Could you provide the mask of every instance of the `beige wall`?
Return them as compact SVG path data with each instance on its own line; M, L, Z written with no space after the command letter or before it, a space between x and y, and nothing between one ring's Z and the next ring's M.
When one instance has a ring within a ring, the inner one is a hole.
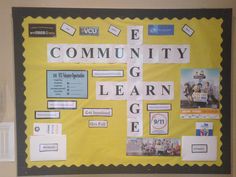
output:
M135 176L144 177L192 177L208 177L212 176L219 177L236 177L236 153L233 152L236 148L236 128L236 111L235 107L236 103L236 95L234 92L236 89L236 50L234 50L236 46L236 4L235 0L95 0L37 0L0 0L0 82L5 81L7 86L7 110L3 120L6 121L15 121L15 108L14 103L15 99L14 92L14 68L13 37L13 33L11 9L13 7L57 7L90 8L163 8L229 8L233 8L233 14L232 59L232 102L231 106L232 110L232 147L232 175L178 175L168 174L164 175L160 174L138 175L95 175L98 177L109 176L118 177L122 176L137 177ZM0 177L16 177L16 162L2 162L0 165ZM70 177L78 176L82 177L83 176L89 177L94 175L73 175Z

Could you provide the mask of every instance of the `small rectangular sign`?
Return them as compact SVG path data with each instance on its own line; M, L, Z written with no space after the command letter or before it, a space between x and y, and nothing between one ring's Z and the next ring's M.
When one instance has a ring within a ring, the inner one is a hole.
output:
M56 111L35 111L35 119L59 119L60 117L60 112Z
M174 35L174 25L169 24L167 25L148 25L148 35Z
M57 151L58 151L58 144L56 143L49 143L45 144L39 144L39 151L42 152Z
M104 120L98 121L100 120L90 120L88 124L90 125L88 125L90 129L91 128L107 128L108 126L108 121Z
M72 36L73 36L76 31L77 30L73 27L65 23L63 23L61 27L61 30L67 33Z
M158 111L169 110L173 109L171 107L171 104L147 104L147 111Z
M56 37L56 24L29 24L29 37Z
M195 91L192 95L193 101L196 102L205 102L206 103L208 98L208 94L206 93L195 93Z
M83 26L79 28L80 30L80 35L83 36L99 36L99 27L95 26Z
M116 36L120 36L119 35L121 31L120 29L112 25L111 24L108 30L108 32L109 32Z
M186 24L185 24L182 29L188 36L192 36L194 32L194 30Z
M187 113L189 114L180 114L180 117L184 119L219 119L220 118L219 114L197 114L193 113L195 114Z
M46 103L48 103L47 105L48 109L77 109L77 101L71 100L72 101L66 100L50 100Z
M104 117L111 117L112 115L112 109L110 108L83 108L83 116L88 117L92 116L96 116L101 117L99 116Z
M192 153L207 153L208 152L208 148L207 144L192 144Z
M92 72L92 76L95 77L123 77L124 75L124 71L122 70L93 70Z

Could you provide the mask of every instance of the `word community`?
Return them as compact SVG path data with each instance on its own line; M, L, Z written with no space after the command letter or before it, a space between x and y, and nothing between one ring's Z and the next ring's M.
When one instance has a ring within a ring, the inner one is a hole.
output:
M48 62L67 62L90 63L127 63L131 59L136 59L143 60L144 63L189 63L190 57L190 49L189 45L125 45L103 44L98 44L100 45L94 44L48 44Z

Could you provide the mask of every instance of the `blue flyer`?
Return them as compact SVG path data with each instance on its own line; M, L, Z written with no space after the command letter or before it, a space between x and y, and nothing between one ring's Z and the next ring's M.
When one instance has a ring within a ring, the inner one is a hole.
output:
M47 73L47 97L50 98L87 98L88 96L88 72L84 70L75 70L71 71L71 70L66 71L62 70L48 70Z

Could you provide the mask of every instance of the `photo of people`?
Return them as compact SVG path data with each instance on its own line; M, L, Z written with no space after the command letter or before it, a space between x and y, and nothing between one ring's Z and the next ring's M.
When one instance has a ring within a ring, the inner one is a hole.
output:
M205 108L218 109L219 107L219 77L220 77L218 69L182 69L181 72L181 108Z
M126 152L128 156L180 156L181 152L180 151L180 139L170 138L128 138L127 141L127 150Z

